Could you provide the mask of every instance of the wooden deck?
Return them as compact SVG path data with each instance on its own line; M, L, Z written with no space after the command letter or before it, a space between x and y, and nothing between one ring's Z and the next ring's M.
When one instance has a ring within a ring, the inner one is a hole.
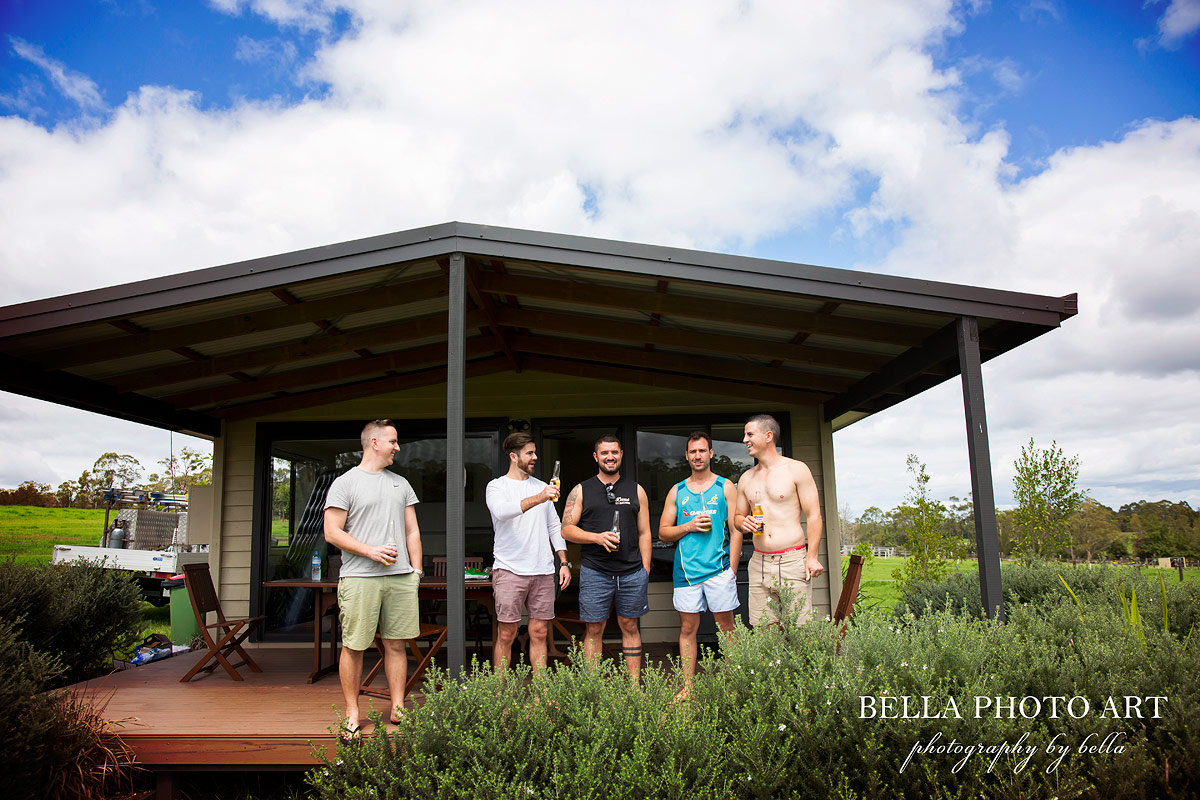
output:
M198 652L184 654L70 687L73 691L104 704L103 717L117 724L115 732L132 750L139 765L156 775L159 799L176 797L176 780L180 774L207 771L233 771L306 770L320 763L313 750L333 754L335 749L334 727L344 706L338 677L332 674L310 685L306 680L312 668L312 646L252 647L251 652L264 671L256 674L242 667L243 682L234 682L220 669L184 684L178 681L202 655ZM374 708L387 715L387 701L363 695L359 699L364 712ZM655 661L675 650L667 645L648 645L646 654ZM423 702L423 695L417 690L409 695L407 706ZM364 664L368 670L375 656L369 653ZM439 661L445 666L444 650Z
M153 771L185 771L211 769L308 769L317 763L313 747L333 753L337 709L344 709L340 685L335 674L309 685L306 680L312 666L312 646L257 648L250 651L263 670L260 674L241 668L245 681L235 683L221 669L181 684L178 679L199 659L200 653L188 653L73 686L72 690L102 700L107 697L104 718L118 722L117 733L133 750L140 765ZM387 714L387 701L361 698L364 710L374 707Z

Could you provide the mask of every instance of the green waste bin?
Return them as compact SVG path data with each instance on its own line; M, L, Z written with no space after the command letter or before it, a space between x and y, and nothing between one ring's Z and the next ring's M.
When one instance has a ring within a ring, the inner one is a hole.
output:
M163 588L170 591L170 626L172 642L178 645L188 645L200 632L185 584L183 579L177 580L167 580L163 582Z

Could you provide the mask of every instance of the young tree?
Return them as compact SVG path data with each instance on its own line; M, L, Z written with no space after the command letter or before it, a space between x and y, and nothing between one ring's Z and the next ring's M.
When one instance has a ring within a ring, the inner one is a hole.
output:
M176 456L166 458L158 461L163 473L152 474L151 480L157 490L184 495L191 485L207 485L212 483L212 468L210 455L188 447L183 447Z
M1019 457L1014 463L1014 497L1018 505L1015 511L1016 537L1013 552L1025 560L1050 559L1070 545L1069 526L1070 518L1079 508L1085 496L1077 487L1079 464L1078 455L1068 459L1054 441L1048 449L1037 449L1032 438L1027 446L1023 446Z
M912 583L939 580L950 571L949 558L961 556L962 540L947 536L948 510L942 502L931 499L928 487L929 478L925 466L914 454L907 457L907 468L912 473L915 482L904 504L897 509L906 518L906 547L909 554L902 568L892 572L899 591L904 592Z

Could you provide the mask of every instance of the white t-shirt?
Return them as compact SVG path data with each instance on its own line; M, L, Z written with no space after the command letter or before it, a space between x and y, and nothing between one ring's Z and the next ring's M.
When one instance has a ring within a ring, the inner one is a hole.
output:
M388 470L374 473L355 467L333 480L326 498L325 508L339 508L348 512L344 530L359 542L371 546L385 545L390 535L394 535L398 551L397 561L392 565L385 565L360 555L344 552L340 577L367 577L408 573L413 571L408 556L405 535L405 508L419 502L411 486L406 479Z
M552 502L540 503L522 514L520 506L522 500L540 493L546 484L539 479L531 477L525 480L515 480L503 475L489 482L486 491L486 502L492 517L494 532L494 568L501 568L518 575L542 575L556 572L555 551L566 550L566 544L561 534L561 522Z

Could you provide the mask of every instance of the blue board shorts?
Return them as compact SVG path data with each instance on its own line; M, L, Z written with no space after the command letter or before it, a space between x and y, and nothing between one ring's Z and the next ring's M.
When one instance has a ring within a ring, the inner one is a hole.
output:
M579 584L580 621L593 623L604 622L610 617L610 607L615 603L617 616L633 619L640 618L648 612L648 572L642 567L626 575L611 575L582 565Z

